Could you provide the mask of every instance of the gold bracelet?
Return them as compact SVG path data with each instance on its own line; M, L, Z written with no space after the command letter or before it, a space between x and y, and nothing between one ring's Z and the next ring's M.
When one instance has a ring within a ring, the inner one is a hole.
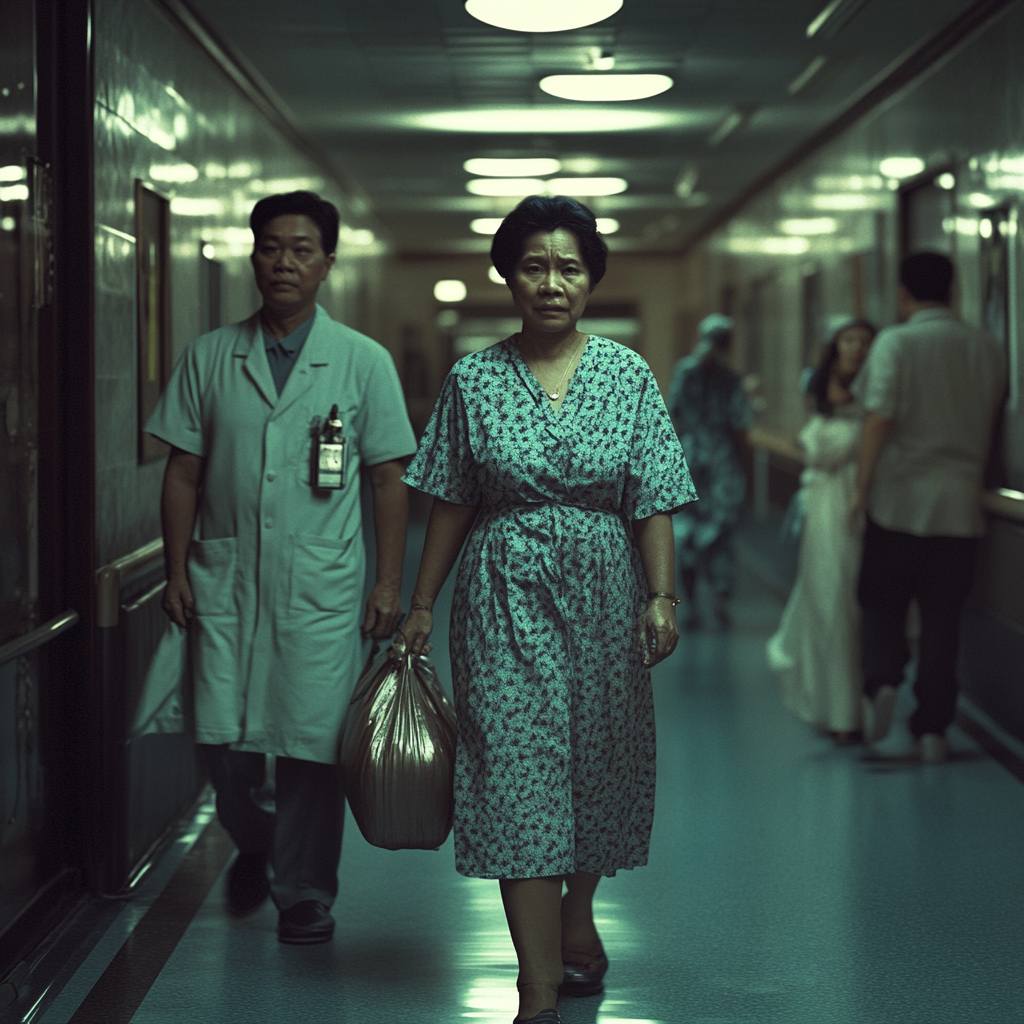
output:
M678 599L675 595L663 592L649 592L648 599L662 598L670 600L674 608L681 603L681 599Z

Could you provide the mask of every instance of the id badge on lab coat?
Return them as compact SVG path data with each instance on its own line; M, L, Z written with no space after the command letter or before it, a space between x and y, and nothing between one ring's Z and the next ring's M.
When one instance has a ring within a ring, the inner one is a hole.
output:
M319 490L335 490L344 488L348 462L348 448L346 439L343 434L343 426L339 418L338 406L334 404L326 422L316 438L316 457L314 461L314 486Z

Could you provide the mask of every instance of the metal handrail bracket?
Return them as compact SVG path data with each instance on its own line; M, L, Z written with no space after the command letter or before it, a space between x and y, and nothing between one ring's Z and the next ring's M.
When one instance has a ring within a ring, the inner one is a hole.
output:
M70 609L33 630L7 643L0 647L0 665L16 659L38 648L75 625L80 619L77 611Z
M97 626L108 628L118 626L120 615L120 594L123 583L129 576L149 566L163 557L163 539L156 539L133 552L97 570Z

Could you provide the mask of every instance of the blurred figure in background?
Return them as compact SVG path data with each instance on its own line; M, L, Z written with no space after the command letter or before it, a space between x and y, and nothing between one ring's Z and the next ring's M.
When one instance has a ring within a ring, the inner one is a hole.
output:
M876 331L866 320L849 320L832 337L806 389L816 409L798 438L807 459L801 481L805 514L799 554L797 579L784 611L778 632L767 642L768 661L777 678L786 706L805 722L829 732L840 745L860 739L862 693L859 642L860 615L856 599L856 583L860 560L861 539L846 530L847 513L853 493L863 422L863 410L849 389L866 358Z
M675 538L684 591L688 602L687 628L697 628L700 622L696 602L696 583L698 572L706 577L713 591L715 616L723 626L729 623L728 607L735 576L732 535L747 488L741 456L747 445L747 431L752 423L752 411L740 377L729 365L733 331L733 319L716 313L700 322L698 343L692 354L678 362L673 376L668 407L681 441L700 500L683 507L674 517Z
M1006 383L1005 357L999 342L989 334L963 323L950 308L954 267L947 255L925 252L907 256L900 268L899 304L902 323L881 332L853 389L866 409L864 436L850 512L851 529L867 515L858 596L863 614L861 635L866 711L865 734L869 743L883 739L890 729L897 690L910 657L906 634L907 609L913 599L919 604L921 626L914 693L918 704L908 724L923 762L944 762L948 753L945 731L954 719L958 694L957 667L961 610L971 586L977 543L986 528L980 502L984 472Z

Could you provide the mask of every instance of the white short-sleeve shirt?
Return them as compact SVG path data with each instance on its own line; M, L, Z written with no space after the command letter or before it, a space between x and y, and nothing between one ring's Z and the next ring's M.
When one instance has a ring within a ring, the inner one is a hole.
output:
M990 449L994 424L1006 387L1005 357L998 342L985 332L961 322L947 307L919 310L907 322L881 331L851 389L867 410L893 420L893 430L876 467L868 501L868 513L875 522L888 529L923 536L979 536L985 531L980 502L983 473Z

